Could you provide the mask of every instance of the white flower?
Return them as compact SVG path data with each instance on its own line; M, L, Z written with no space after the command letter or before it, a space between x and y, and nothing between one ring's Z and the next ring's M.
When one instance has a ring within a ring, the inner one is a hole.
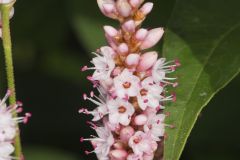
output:
M0 143L6 141L11 141L16 135L16 126L12 127L13 126L0 126Z
M139 87L140 79L127 69L124 69L121 74L114 78L114 84L116 95L120 98L132 97L137 96L139 89Z
M13 117L13 112L17 112L18 113L22 111L22 108L17 108L23 104L18 103L14 105L10 106L7 106L5 102L12 92L8 91L4 98L1 100L0 101L0 142L12 141L16 135L17 129L17 123L22 123L20 122L27 123L29 117L31 117L31 115L30 113L26 113L24 117Z
M166 74L174 72L177 66L178 67L180 65L178 61L173 61L165 62L167 60L164 58L160 58L154 65L152 69L152 76L155 83L159 83L160 81L160 83L169 84L173 85L174 87L177 86L177 83L169 82L171 81L176 79L177 78L172 78L166 77ZM170 64L173 63L174 63L175 62L175 64Z
M138 103L141 109L144 110L148 107L155 108L161 107L160 106L160 102L162 98L161 94L163 91L163 87L162 87L159 85L154 83L152 77L149 77L145 79L141 82L141 88L137 97L138 99Z
M164 136L165 129L164 118L165 120L165 115L163 114L156 114L158 115L153 114L148 116L149 118L147 122L144 126L144 130L146 133L149 132L151 133L153 140L157 141L161 141L160 140L159 136L160 137Z
M114 138L112 134L110 129L107 127L96 127L95 130L98 136L99 137L95 137L87 139L80 139L83 141L91 141L92 144L94 148L95 149L91 152L87 152L88 154L93 152L96 153L100 160L107 160L109 152L111 147L114 143Z
M103 97L100 91L100 95L99 97L95 96L93 92L91 92L90 96L92 97L87 97L87 96L85 93L83 96L84 100L88 100L97 105L98 107L92 111L87 110L89 109L83 108L79 110L79 113L83 113L89 115L91 114L93 117L92 121L97 121L103 118L108 112L107 106L106 105L106 101L107 97Z
M149 154L149 155L153 154L154 151L156 151L158 145L157 145L156 141L154 141L149 133L145 133L141 131L137 131L129 140L129 145L132 149L135 155L142 156L144 154Z
M109 110L109 122L115 124L119 124L119 123L125 126L129 124L131 119L131 117L135 111L135 110L131 103L128 102L118 98L118 99L113 100L115 99L109 101L107 105Z
M9 142L1 142L0 145L0 160L9 160L13 159L11 158L11 154L14 152L14 148L12 144Z
M115 67L115 64L112 53L106 49L104 50L102 49L100 53L100 54L93 53L97 56L94 58L93 58L91 62L94 64L94 67L87 69L95 69L95 70L92 76L93 80L100 80L98 81L104 80L110 78L111 73Z

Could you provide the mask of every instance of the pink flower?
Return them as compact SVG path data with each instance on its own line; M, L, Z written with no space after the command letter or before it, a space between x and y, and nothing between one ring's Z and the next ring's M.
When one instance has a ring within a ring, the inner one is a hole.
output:
M116 95L120 98L124 98L137 96L139 89L139 85L140 79L127 69L124 69L121 74L114 78L114 84Z
M165 126L164 122L165 116L164 114L153 114L150 116L148 116L149 118L147 122L144 126L144 132L148 133L149 132L151 133L153 140L158 141L160 141L160 138L158 137L163 137L165 132Z
M89 139L96 150L92 151L96 153L99 160L153 160L155 152L158 146L157 142L163 137L166 126L173 129L173 125L166 125L164 122L165 116L163 110L165 101L176 100L175 94L165 96L169 84L176 88L177 82L171 82L176 78L169 78L167 74L172 72L181 64L177 61L165 62L164 57L158 60L158 53L154 51L143 51L154 46L162 37L164 33L163 28L157 28L149 30L139 27L146 17L151 11L153 7L153 3L149 2L142 4L145 0L97 0L99 7L103 14L120 22L120 27L116 28L109 26L104 26L105 36L110 47L102 47L99 54L93 60L94 67L90 68L84 67L83 70L94 69L95 73L87 78L93 83L93 86L99 90L100 96L95 96L92 91L89 98L85 94L83 99L88 99L98 106L95 110L89 111L86 109L81 109L79 112L94 115L93 121L98 121L106 127L97 127L94 123L88 122L97 131L99 138L94 137Z
M172 78L166 77L166 75L175 71L176 67L177 67L181 64L177 61L173 61L165 62L167 60L164 58L162 58L158 60L153 67L152 71L152 75L154 82L159 83L170 84L174 86L175 88L177 85L178 84L170 81L176 80L176 78Z
M134 153L135 154L141 156L144 154L153 154L156 150L158 145L157 145L156 141L154 141L149 133L145 133L141 131L137 131L134 135L134 136L131 137L129 141L129 145L132 149Z
M22 105L19 101L17 104L9 106L6 105L6 101L11 94L11 92L9 89L5 96L1 101L0 99L0 160L10 160L14 158L10 155L13 153L14 149L13 145L11 144L13 141L17 133L17 124L20 123L27 123L29 117L31 117L31 115L30 113L26 113L24 117L16 117L16 119L13 115L14 112L17 113L23 112L21 107Z
M142 86L139 93L137 97L138 97L138 103L141 109L144 110L148 107L155 108L160 107L160 101L162 98L161 94L163 91L163 87L154 83L152 77L148 77L141 82L141 86Z
M93 58L92 63L93 63L95 67L92 69L95 69L95 71L92 77L95 80L104 80L108 78L110 78L111 73L115 67L115 63L113 59L113 55L111 53L113 52L109 51L107 52L102 52L99 54L94 54L98 57ZM102 56L100 55L101 53L102 55ZM109 50L111 50L110 48Z
M98 136L99 137L88 138L90 139L85 139L81 138L81 141L91 141L92 144L94 148L95 149L91 152L86 151L87 155L88 154L93 152L96 153L100 160L101 159L105 159L107 160L108 155L110 151L111 146L114 144L114 139L110 129L107 127L96 127L95 130Z
M118 98L119 99L113 99L109 101L107 105L109 110L109 122L113 124L119 124L119 123L125 126L129 124L131 119L131 117L135 111L135 110L131 103L128 102Z
M83 96L84 100L88 100L92 102L93 103L98 106L97 108L92 111L87 110L89 109L83 108L78 111L80 112L78 113L83 113L88 115L92 115L93 117L92 121L97 121L103 118L108 112L108 110L106 102L107 97L101 96L97 97L97 95L96 97L92 91L89 98L85 93Z

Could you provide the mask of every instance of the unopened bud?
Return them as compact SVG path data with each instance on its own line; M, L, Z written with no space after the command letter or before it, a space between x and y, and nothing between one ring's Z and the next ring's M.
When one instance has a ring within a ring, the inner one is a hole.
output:
M131 54L129 54L126 59L125 62L128 66L132 66L133 67L138 65L140 59L140 55L135 53Z
M156 44L158 43L158 42L162 37L164 33L164 32L163 28L157 28L150 30L148 33L148 34L142 43L140 47L142 50L147 49L152 47Z
M118 35L118 32L114 27L110 26L104 26L104 30L107 35L111 37L114 37Z
M132 33L135 32L135 27L136 29L135 22L133 20L129 20L127 21L122 25L124 26L122 26L124 31Z
M136 116L134 120L135 124L138 125L142 125L146 124L147 120L147 116L143 114Z
M134 129L132 127L128 126L126 127L122 129L121 128L120 134L120 138L122 141L126 141L126 142L132 137L134 133Z
M120 15L124 17L126 17L130 16L131 12L132 12L132 8L130 4L129 5L128 0L118 0L116 3L117 9Z
M153 8L153 3L149 2L145 3L140 9L140 12L145 15L149 14L152 10Z
M120 55L124 56L128 54L129 50L128 45L125 43L121 43L118 47L118 51Z
M157 60L158 56L158 53L154 51L149 52L145 53L141 56L139 64L137 68L137 71L141 71L139 72L145 71L149 69L154 65Z
M144 28L140 29L136 32L135 36L136 40L141 41L143 41L146 37L148 34L148 30L146 29L142 29Z

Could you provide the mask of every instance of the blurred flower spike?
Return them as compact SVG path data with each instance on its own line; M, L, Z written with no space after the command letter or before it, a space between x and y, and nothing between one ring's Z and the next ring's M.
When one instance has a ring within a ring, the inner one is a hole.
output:
M154 51L145 51L158 43L164 34L163 28L147 29L141 28L141 24L153 8L153 3L148 2L143 4L144 0L96 0L101 11L104 15L120 22L120 28L117 29L111 26L104 26L105 36L109 45L101 47L94 53L95 57L91 60L92 67L83 66L82 71L93 70L93 75L87 77L100 94L97 96L93 93L83 95L84 100L89 100L98 106L97 108L91 111L84 107L78 112L93 116L92 122L88 122L97 133L98 136L91 136L91 138L81 138L80 141L91 141L94 151L84 151L88 154L95 153L99 160L153 160L157 149L162 149L160 143L164 140L165 132L165 127L175 127L172 125L165 124L164 104L168 101L176 101L176 97L175 93L170 94L166 91L168 87L177 87L176 78L170 75L180 66L179 60L168 61L164 58L158 58L158 52Z

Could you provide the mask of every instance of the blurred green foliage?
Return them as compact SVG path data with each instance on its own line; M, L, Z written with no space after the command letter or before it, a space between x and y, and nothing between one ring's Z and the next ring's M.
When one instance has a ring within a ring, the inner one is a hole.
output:
M41 159L60 159L64 160L79 159L94 160L95 156L88 156L84 155L84 150L92 150L88 143L80 144L79 137L87 137L94 132L84 122L90 118L78 114L78 109L83 106L95 107L93 105L85 102L81 98L83 93L91 90L90 84L86 79L86 73L80 73L80 67L89 63L91 56L89 53L101 45L105 44L104 40L98 41L93 38L97 36L103 37L102 25L107 24L114 24L106 18L103 17L97 7L95 0L88 1L70 0L44 0L40 1L32 0L21 0L16 3L15 10L15 15L12 21L12 32L14 48L14 55L16 76L17 94L19 100L23 101L25 110L33 113L33 117L27 126L22 126L22 138L26 153L26 159L36 160ZM192 133L182 156L182 160L197 160L201 159L208 160L234 160L239 159L240 143L240 128L238 124L239 118L238 114L240 110L238 99L240 87L240 76L238 76L210 102L199 118L198 122ZM175 2L174 0L154 0L155 4L155 8L153 12L145 23L146 27L166 26ZM3 96L6 87L4 77L4 71L3 60L0 58L1 66L1 93ZM96 25L99 30L90 27L88 30L81 31L81 24L86 25ZM97 42L93 44L88 42L90 41ZM227 4L235 0L230 0Z

